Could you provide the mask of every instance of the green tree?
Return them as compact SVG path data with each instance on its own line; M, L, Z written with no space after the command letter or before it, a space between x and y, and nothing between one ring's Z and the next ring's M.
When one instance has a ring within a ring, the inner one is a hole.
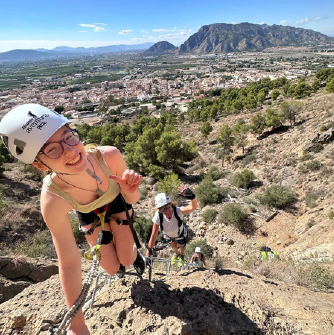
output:
M252 118L250 123L249 128L253 134L259 135L262 134L262 133L265 128L266 123L265 122L265 117L259 112L253 117Z
M190 141L183 143L183 157L185 161L188 161L196 157L198 154L197 142L194 140L190 140Z
M232 152L232 147L234 143L235 139L233 136L232 130L228 125L224 125L221 129L218 136L217 135L217 140L220 145L220 148L222 152L222 166L224 166L225 156Z
M64 111L64 106L60 105L59 105L57 106L56 106L54 110L58 113L60 114L61 113Z
M279 114L279 112L273 109L267 109L266 113L266 117L265 121L267 126L270 127L276 128L280 126L282 123L282 118Z
M312 88L314 92L318 91L320 89L321 85L320 80L317 78L315 78L312 84Z
M259 104L259 105L263 105L263 103L266 97L266 93L262 90L258 93L257 98L257 100Z
M280 93L279 89L274 89L271 94L271 96L273 100L277 100L277 99L280 94Z
M334 91L334 77L331 81L326 84L326 92L331 93L333 93Z
M285 101L280 104L280 107L281 115L283 118L283 120L288 120L290 121L290 125L292 125L296 122L296 118L298 114L301 110L303 106L303 104L302 102L291 100L293 101Z
M244 153L244 149L248 142L247 141L247 135L249 131L249 127L244 123L239 124L238 122L233 128L233 135L235 139L235 142L238 148L242 148L242 153Z
M210 123L211 122L205 121L207 122L204 122L201 128L201 131L203 138L207 139L208 135L212 132L213 128Z
M168 169L172 169L174 171L177 166L182 162L181 148L182 142L180 134L176 130L173 126L167 126L162 134L160 138L155 141L155 150L157 155L157 159L161 164L163 166Z
M159 173L163 170L157 165L159 165L155 148L155 141L159 139L163 131L163 125L159 125L154 128L147 128L143 133L135 142L128 142L125 146L126 158L127 164L130 168L138 171L142 173L147 175L152 174L151 171L153 171L155 177L159 177Z

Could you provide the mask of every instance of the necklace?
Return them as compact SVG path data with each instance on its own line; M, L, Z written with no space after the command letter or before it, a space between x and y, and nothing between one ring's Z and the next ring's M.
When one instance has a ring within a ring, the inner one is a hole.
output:
M89 169L86 170L86 171L89 175L95 179L97 187L94 191L82 188L74 185L68 182L63 179L56 173L56 176L61 180L67 184L75 188L81 189L82 190L91 192L95 193L100 196L104 194L104 192L103 191L99 189L99 185L100 184L102 184L102 182L99 177L95 174L95 170L93 165L91 161L87 159L92 167L93 170L93 174L92 171ZM99 182L99 184L97 183Z

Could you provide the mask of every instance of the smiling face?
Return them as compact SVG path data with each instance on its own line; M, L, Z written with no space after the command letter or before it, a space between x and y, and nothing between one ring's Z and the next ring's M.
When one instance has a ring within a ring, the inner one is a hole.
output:
M80 140L76 145L71 145L66 143L74 143L68 138L71 134L69 128L65 126L63 126L54 133L43 146L41 149L42 152L38 154L36 158L54 171L62 173L76 174L84 171L88 168L87 162L87 158L84 146ZM59 147L59 143L63 149L62 154L57 158L52 158L48 157L53 151L55 146Z

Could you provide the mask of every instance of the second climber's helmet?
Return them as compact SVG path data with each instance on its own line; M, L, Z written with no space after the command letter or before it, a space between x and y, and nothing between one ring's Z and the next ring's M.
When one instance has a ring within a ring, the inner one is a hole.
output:
M0 122L0 135L5 145L13 156L25 163L30 164L34 161L39 151L49 138L62 126L70 122L67 118L38 104L25 104L16 107L5 115Z
M171 202L171 200L169 196L168 196L164 193L159 193L155 198L155 205L158 209L159 208Z
M195 249L195 253L200 253L201 251L200 247L196 247Z

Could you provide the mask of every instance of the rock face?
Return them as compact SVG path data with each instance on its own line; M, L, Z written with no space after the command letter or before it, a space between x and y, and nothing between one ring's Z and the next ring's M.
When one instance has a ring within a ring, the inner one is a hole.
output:
M234 269L217 271L205 269L173 272L166 276L159 272L154 272L152 281L148 282L148 273L144 274L143 281L136 275L127 275L122 279L111 277L110 283L104 286L96 297L92 308L88 308L89 304L84 308L86 321L91 333L95 335L118 334L182 334L186 335L197 334L223 335L232 334L307 334L320 335L333 333L334 319L332 312L334 308L334 295L313 292L301 287L287 285L278 281L268 281L264 277ZM63 295L57 274L42 283L31 285L14 298L2 304L0 314L0 334L5 335L21 334L26 335L48 334L47 328L54 322L59 322L65 312Z
M274 25L273 26L247 23L234 24L216 23L217 24L206 25L201 27L198 32L189 37L179 48L177 53L194 53L198 54L205 53L218 53L238 51L258 51L269 47L278 46L296 46L315 45L320 41L326 42L333 41L333 38L311 30L286 26Z
M58 269L57 262L36 260L27 261L26 259L14 259L10 257L0 257L0 303L11 299L27 287L35 283L44 281L53 275L58 273Z

